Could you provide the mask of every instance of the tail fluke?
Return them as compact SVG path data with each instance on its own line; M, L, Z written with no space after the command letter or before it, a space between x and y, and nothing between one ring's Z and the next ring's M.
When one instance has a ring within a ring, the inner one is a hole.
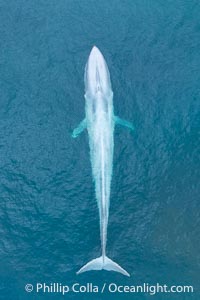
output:
M101 256L101 257L94 259L89 262L80 269L77 273L78 274L79 274L83 272L94 270L102 270L113 271L121 273L126 276L130 276L130 274L124 269L116 263L110 259L106 256L105 257Z

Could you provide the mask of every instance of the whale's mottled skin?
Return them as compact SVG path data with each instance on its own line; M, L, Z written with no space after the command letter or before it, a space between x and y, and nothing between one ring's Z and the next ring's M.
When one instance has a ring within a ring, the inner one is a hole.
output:
M91 270L100 270L104 269L109 271L114 270L130 277L129 273L106 256L107 227L108 223L110 198L110 188L112 175L113 155L114 142L113 139L114 127L116 123L127 127L133 130L132 124L115 116L113 110L113 95L108 67L103 56L98 48L94 46L91 51L85 69L85 99L86 103L85 108L85 118L73 132L72 136L77 137L86 127L87 129L89 138L90 154L92 169L92 174L94 179L96 196L99 210L102 256L91 261L82 267L76 274Z

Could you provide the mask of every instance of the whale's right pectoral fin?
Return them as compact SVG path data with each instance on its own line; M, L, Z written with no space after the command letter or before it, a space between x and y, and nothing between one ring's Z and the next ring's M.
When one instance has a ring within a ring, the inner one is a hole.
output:
M72 137L75 138L79 136L86 128L87 126L87 122L86 118L82 120L77 127L73 130Z
M132 123L118 117L119 116L114 116L114 120L116 125L120 125L128 128L132 130L133 131L134 131L134 127Z

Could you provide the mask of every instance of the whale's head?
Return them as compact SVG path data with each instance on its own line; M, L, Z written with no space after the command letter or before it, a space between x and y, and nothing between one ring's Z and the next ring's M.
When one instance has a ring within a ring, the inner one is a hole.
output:
M91 51L85 68L85 95L88 95L89 97L94 99L100 96L100 94L103 98L111 95L112 91L110 77L109 71L105 60L102 54L99 49L95 46L94 46Z

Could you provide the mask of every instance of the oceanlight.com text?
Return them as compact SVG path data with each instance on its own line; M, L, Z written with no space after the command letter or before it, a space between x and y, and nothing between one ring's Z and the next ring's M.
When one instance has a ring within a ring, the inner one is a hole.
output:
M64 295L70 293L113 293L111 294L118 293L143 293L153 295L160 293L193 293L194 289L192 285L173 285L161 284L157 283L155 284L145 283L141 285L121 285L114 283L103 283L98 285L91 283L81 284L77 282L72 284L52 283L37 283L34 285L29 283L25 285L25 291L29 293L32 292L40 294L45 293L56 293Z

